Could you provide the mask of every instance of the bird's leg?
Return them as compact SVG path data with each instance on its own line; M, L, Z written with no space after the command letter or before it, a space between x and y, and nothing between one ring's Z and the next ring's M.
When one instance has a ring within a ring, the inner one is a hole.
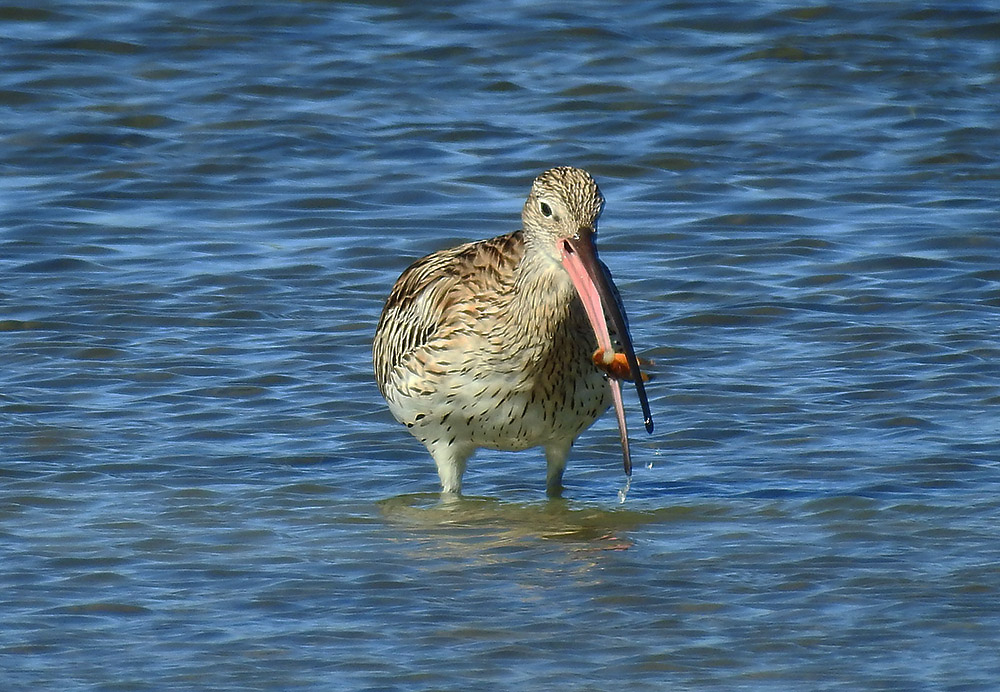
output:
M632 379L631 371L625 353L619 353L607 354L603 348L598 348L594 353L592 357L594 364L609 375L618 379L628 380ZM650 379L646 373L640 373L644 382ZM639 361L644 365L649 365L649 361Z
M566 442L556 442L545 447L545 451L547 464L546 493L551 499L561 497L563 488L562 480L572 442L570 439Z
M474 449L469 447L461 447L448 444L443 442L427 443L427 447L435 462L442 487L442 493L457 495L461 493L462 477L466 468L466 464Z

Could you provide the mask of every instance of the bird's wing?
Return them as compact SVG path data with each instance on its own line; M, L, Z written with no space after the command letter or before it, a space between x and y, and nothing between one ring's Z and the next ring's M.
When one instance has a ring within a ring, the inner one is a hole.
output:
M413 263L400 276L389 295L382 312L373 343L373 356L376 379L381 391L389 380L392 371L411 353L435 338L455 314L456 305L502 282L504 276L510 274L523 254L523 234L519 231L433 253Z

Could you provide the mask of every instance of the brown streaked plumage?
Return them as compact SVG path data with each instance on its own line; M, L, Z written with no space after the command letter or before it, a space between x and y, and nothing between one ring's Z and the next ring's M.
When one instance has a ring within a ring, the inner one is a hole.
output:
M558 496L569 450L574 440L614 402L621 434L626 473L631 471L618 374L635 381L648 431L652 430L651 418L624 314L610 275L598 259L592 236L605 201L592 177L581 169L561 167L548 170L535 179L522 212L523 230L433 253L413 263L398 279L385 304L373 343L375 379L395 418L426 446L436 463L444 493L459 493L467 460L479 446L510 451L544 446L547 462L547 492ZM614 354L612 337L625 353Z

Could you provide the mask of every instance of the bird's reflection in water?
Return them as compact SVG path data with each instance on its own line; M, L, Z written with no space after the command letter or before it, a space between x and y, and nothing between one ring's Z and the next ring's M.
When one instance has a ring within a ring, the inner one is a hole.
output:
M480 547L496 547L530 539L557 540L579 543L579 549L596 550L622 550L633 546L626 533L644 524L660 520L659 512L644 512L618 508L610 510L599 507L585 506L563 499L553 499L538 503L514 503L486 497L444 496L437 493L418 493L397 496L378 502L383 516L392 523L432 534L444 532L455 538L474 535L476 545Z

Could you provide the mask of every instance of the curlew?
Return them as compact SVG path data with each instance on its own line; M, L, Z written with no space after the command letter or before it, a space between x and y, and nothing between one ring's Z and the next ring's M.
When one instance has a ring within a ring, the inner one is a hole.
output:
M606 267L599 261L593 236L605 201L592 175L578 168L559 167L543 172L534 181L522 211L522 230L432 253L409 266L397 280L385 303L373 342L374 378L394 417L425 445L435 462L444 493L460 493L467 460L478 447L514 451L543 446L547 462L546 487L549 496L559 496L568 455L574 440L613 404L616 408L626 474L632 474L620 380L635 382L647 431L652 432L652 419L619 294Z

